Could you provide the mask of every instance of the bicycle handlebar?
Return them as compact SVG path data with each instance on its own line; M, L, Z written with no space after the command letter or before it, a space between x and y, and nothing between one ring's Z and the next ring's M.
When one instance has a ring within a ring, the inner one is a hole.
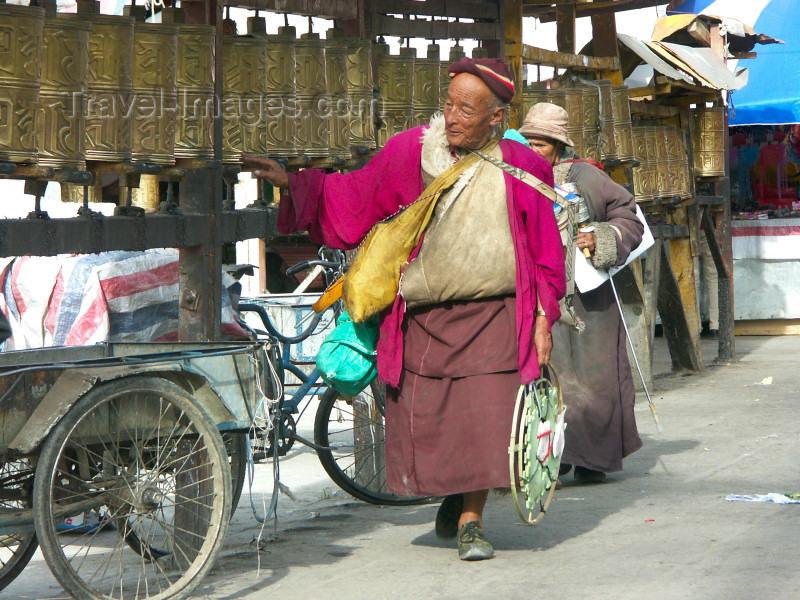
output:
M327 261L319 259L314 259L312 260L303 261L290 267L286 270L286 274L290 276L315 266L320 266L331 269L337 269L342 266L340 262L336 261Z
M240 302L238 306L239 311L250 311L258 314L267 330L269 334L278 339L281 343L288 344L296 344L303 341L309 337L314 333L322 318L324 313L318 313L314 315L307 329L306 329L296 336L286 336L279 332L274 326L264 305L256 303Z

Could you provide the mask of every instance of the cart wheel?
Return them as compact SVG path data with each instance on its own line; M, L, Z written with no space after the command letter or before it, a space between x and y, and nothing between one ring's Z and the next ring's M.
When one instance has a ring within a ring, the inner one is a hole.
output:
M19 575L30 560L38 545L37 539L32 523L18 527L3 527L0 536L0 591ZM21 509L31 509L33 489L33 468L29 459L21 458L0 464L0 519L5 514L19 511Z
M211 567L223 543L230 518L231 479L229 465L222 438L211 419L182 388L166 380L150 377L128 377L97 386L80 399L53 429L43 445L34 482L34 508L36 532L50 570L69 594L81 600L149 598L155 600L177 600L187 597ZM67 532L58 531L66 518L78 520L81 515L94 517L80 528Z
M229 459L232 486L231 499L231 519L239 502L247 474L247 456L249 439L247 433L226 432L222 436Z
M337 485L356 498L373 504L392 505L426 504L431 498L400 496L387 491L384 452L384 417L385 395L382 385L374 380L369 387L356 396L344 396L332 389L327 390L321 399L316 413L314 433L319 459L326 472Z

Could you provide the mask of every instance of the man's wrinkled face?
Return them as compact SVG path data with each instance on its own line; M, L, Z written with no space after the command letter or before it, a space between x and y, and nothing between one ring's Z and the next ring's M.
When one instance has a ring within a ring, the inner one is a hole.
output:
M480 149L489 139L492 128L500 124L504 115L505 109L501 107L494 108L494 102L493 93L480 78L468 73L462 73L453 78L449 86L444 106L444 115L447 141L451 146L472 149Z
M525 136L532 149L538 154L544 158L552 165L557 161L563 149L562 144L548 138L532 137Z

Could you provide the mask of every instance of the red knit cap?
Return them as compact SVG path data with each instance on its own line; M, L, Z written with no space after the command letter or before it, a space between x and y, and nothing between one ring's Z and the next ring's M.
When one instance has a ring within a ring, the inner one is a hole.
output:
M494 58L465 58L449 65L448 72L451 78L460 73L469 73L481 78L492 91L504 102L509 102L513 99L515 89L508 66L503 60Z

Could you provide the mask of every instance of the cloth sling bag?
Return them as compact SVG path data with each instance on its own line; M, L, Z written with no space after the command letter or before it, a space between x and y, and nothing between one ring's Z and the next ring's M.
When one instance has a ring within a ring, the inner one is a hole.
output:
M341 296L352 322L362 322L391 306L398 293L400 274L412 251L416 247L430 220L437 202L443 193L452 187L464 171L480 159L477 154L468 154L446 170L433 181L414 202L387 219L375 225L358 248L347 273L325 292L313 307L315 311L324 310ZM481 150L486 152L490 151L499 143L499 138L493 138Z

